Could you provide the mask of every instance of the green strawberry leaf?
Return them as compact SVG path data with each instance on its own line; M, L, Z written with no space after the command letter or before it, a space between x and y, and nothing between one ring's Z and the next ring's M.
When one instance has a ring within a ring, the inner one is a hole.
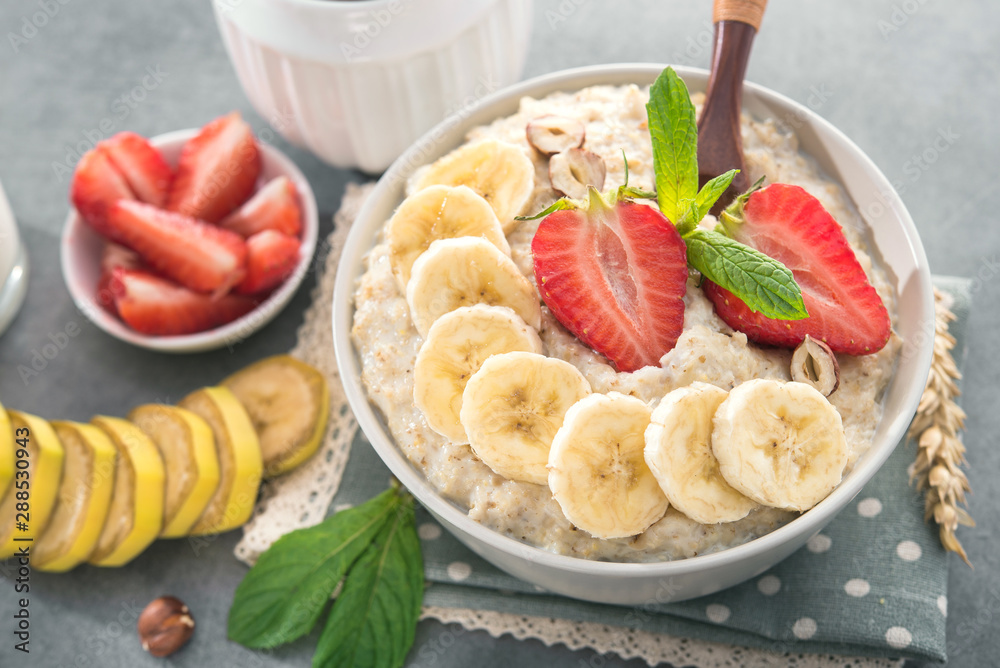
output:
M516 216L514 220L521 221L536 220L547 216L554 212L562 210L583 208L584 204L569 198L561 198L548 207L536 214L531 216Z
M339 512L316 526L291 532L278 540L262 555L237 588L228 619L228 638L250 648L269 648L290 642L308 633L313 627L329 600L332 593L351 567L372 543L386 524L395 518L404 499L398 489L390 489L360 506Z
M658 204L661 211L674 224L680 221L688 209L685 200L695 200L698 194L697 125L694 106L691 102L687 87L673 69L668 67L659 76L650 89L650 98L646 106L653 151L654 167Z
M800 290L790 270L780 262L770 257L717 232L700 229L695 229L683 238L687 245L688 262L706 278L731 292L751 309L769 318L785 320L799 320L808 317Z
M393 514L376 539L361 556L352 568L326 622L312 664L316 668L338 667L351 668L397 668L403 665L406 656L413 643L423 597L423 567L419 541L414 524L412 499L394 508Z

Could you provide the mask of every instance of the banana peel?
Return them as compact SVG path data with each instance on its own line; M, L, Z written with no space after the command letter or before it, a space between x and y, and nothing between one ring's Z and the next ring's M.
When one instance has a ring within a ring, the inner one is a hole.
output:
M87 560L96 545L105 524L115 483L116 448L106 434L92 425L62 421L52 421L52 426L64 447L65 455L61 483L56 503L47 527L34 543L32 550L32 565L40 571L64 572Z
M186 536L205 510L219 486L220 470L213 433L207 422L197 415L183 408L159 404L149 404L135 407L127 418L139 427L150 438L161 454L165 468L165 484L164 517L160 538L173 538Z
M106 522L96 546L89 559L90 563L99 566L120 566L129 562L139 554L160 534L163 518L165 471L159 451L146 434L135 425L124 419L97 415L90 422L106 433L118 452L114 489Z

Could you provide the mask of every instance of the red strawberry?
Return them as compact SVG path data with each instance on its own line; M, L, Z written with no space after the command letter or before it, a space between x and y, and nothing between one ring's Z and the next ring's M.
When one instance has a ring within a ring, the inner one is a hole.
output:
M101 271L96 290L96 301L103 307L111 312L116 313L114 302L114 296L111 290L111 284L113 273L116 268L137 269L142 268L142 261L138 254L127 248L110 242L105 245L100 263Z
M214 223L218 222L248 199L253 191L260 169L260 158L258 148L250 127L241 118L237 111L216 119L204 126L199 133L184 145L167 201L166 209Z
M270 181L236 211L222 221L220 226L238 233L245 238L267 229L272 229L291 236L298 236L301 230L301 212L295 186L287 176L281 176Z
M184 215L165 211L150 205L122 199L111 209L107 221L111 238L137 252L150 267L162 274L195 291L221 294L242 280L245 271L246 245L239 235Z
M294 271L299 259L300 241L296 238L271 230L265 230L250 237L247 241L247 266L246 275L242 282L236 286L236 292L244 294L254 294L266 291L280 284Z
M75 170L71 186L71 201L85 221L99 233L108 237L108 229L106 223L109 208L120 199L136 199L127 182L115 166L104 143L102 142L82 156Z
M758 343L795 348L807 335L826 342L834 352L856 355L875 353L889 340L891 325L885 305L869 281L836 220L826 211L818 200L799 187L785 184L773 184L753 193L742 204L738 199L723 216L723 223L733 238L780 261L791 270L800 288L809 317L795 321L769 319L753 311L731 293L706 280L704 291L714 303L716 311L725 322Z
M103 143L113 163L138 200L161 207L165 204L172 177L172 170L157 150L143 137L131 132L122 132Z
M187 289L170 281L145 271L118 268L113 271L111 286L119 316L134 330L143 334L164 336L190 334L215 328L236 319L253 309L257 302L252 298L235 295L226 295L216 299Z
M685 244L672 224L654 208L625 200L611 207L591 188L589 209L557 211L542 220L532 241L535 277L543 299L555 317L584 343L608 357L620 371L634 371L646 366L657 365L661 356L673 348L683 329L686 283L688 275Z

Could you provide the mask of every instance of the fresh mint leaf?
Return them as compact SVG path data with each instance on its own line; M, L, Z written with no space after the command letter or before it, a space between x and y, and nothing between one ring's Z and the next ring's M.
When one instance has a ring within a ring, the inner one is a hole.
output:
M658 204L661 211L673 223L679 222L689 207L684 200L695 200L698 192L697 139L697 125L694 106L691 102L687 87L673 69L668 67L659 76L650 89L650 99L646 106L652 144Z
M790 270L778 261L717 232L700 229L695 229L684 237L687 247L688 262L706 278L731 292L751 309L769 318L785 320L799 320L808 317L802 298L801 292Z
M278 540L262 555L237 588L228 619L228 637L244 646L254 648L269 648L290 642L306 634L312 629L337 585L342 581L350 568L373 542L388 522L393 521L403 501L399 490L391 489L359 506L339 512L316 526L291 532Z
M399 505L376 539L361 556L352 568L327 620L313 659L313 668L396 668L402 665L413 642L423 596L423 568L419 541L414 525L412 500Z
M697 215L696 224L708 214L717 201L726 191L740 170L733 169L712 179L703 186L696 197L695 204Z

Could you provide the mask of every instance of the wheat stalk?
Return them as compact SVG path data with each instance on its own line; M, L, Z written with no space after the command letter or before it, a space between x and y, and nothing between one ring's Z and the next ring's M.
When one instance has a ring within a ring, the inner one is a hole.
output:
M961 394L956 383L961 377L951 353L956 340L949 332L949 323L956 318L948 307L945 296L935 289L935 334L933 358L928 380L914 419L909 430L909 437L918 443L917 459L909 468L911 481L916 481L917 490L925 491L925 521L933 520L939 527L940 540L945 549L957 553L971 567L969 559L955 533L959 525L975 526L973 519L962 506L967 506L966 493L971 491L968 480L961 467L965 462L965 447L958 434L963 428L966 415L954 399Z

